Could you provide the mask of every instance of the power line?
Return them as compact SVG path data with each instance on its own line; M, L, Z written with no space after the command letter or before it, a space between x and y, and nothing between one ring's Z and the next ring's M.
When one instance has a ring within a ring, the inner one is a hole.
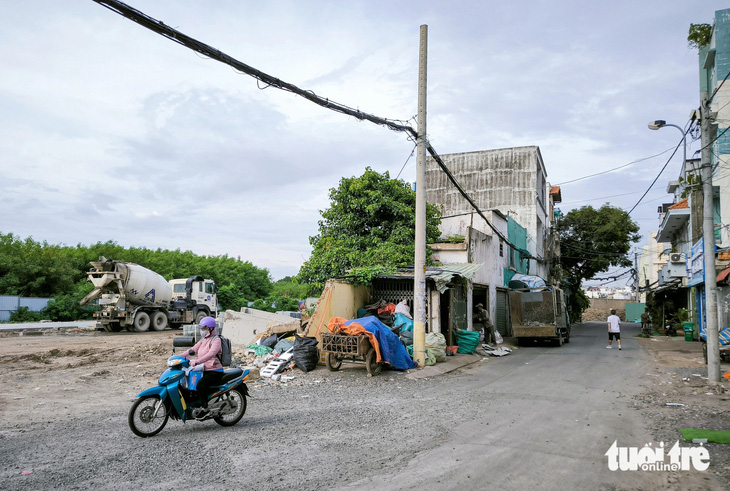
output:
M659 156L671 150L671 148L666 150L655 155L639 159L617 167L613 168L597 173L567 181L555 184L557 186L559 186L587 179L618 170L640 162L648 160Z
M111 10L172 41L210 58L228 65L239 71L244 73L272 87L291 92L325 108L377 124L395 131L404 132L417 141L419 134L405 121L378 117L316 95L313 91L305 90L265 73L246 64L161 22L126 4L117 0L92 0ZM458 182L430 143L426 142L428 152L450 181L500 239L513 249L521 253L525 259L545 260L534 256L526 250L518 247L510 241L488 220L473 200Z
M654 180L634 206L629 210L627 214L630 215L636 207L640 204L643 199L648 193L659 178L668 165L671 160L678 150L681 144L683 144L684 138L680 140L672 153L667 161L661 169Z

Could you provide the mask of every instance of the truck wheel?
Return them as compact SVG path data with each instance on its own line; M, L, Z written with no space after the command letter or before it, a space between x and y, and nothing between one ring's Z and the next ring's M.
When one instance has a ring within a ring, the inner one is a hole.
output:
M120 323L121 322L111 322L105 326L105 330L109 332L120 332L123 328Z
M148 330L150 326L151 321L150 320L150 316L145 312L138 312L135 317L134 322L134 330L137 332L144 332Z
M161 311L156 311L152 316L151 320L151 324L152 328L156 331L162 331L167 327L168 321L167 317L165 313Z
M557 345L558 347L562 347L563 345L563 339L562 334L559 334L557 340Z
M195 324L198 325L199 325L201 320L208 315L203 311L200 311L196 314L195 319Z
M564 343L569 343L570 341L570 330L568 330L566 334L564 339Z
M708 362L708 359L707 346L706 342L702 342L702 347L704 359L705 364L709 363Z

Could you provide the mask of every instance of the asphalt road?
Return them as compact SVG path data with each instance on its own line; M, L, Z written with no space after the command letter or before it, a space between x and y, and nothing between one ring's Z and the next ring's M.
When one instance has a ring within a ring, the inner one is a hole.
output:
M620 445L641 447L652 440L633 398L639 392L651 360L634 339L638 326L623 325L623 350L607 350L604 323L588 323L573 330L570 345L521 348L501 359L491 358L463 370L424 380L407 380L401 372L385 371L377 377L367 377L364 367L346 364L340 372L328 372L323 366L286 384L252 383L248 411L236 427L222 428L212 422L183 424L172 420L160 434L150 439L136 438L127 427L127 412L133 399L111 398L108 407L98 409L105 393L88 393L94 408L80 404L71 417L48 417L47 421L29 423L0 419L0 477L3 489L170 489L179 487L205 489L416 489L420 490L469 489L722 489L705 474L678 475L667 472L611 472L604 454L616 439ZM119 392L126 381L112 380L107 390ZM12 397L12 387L5 386L6 398L12 404L27 404ZM164 368L164 358L160 355L160 373Z
M573 330L570 343L559 348L550 346L522 348L516 354L497 364L489 364L461 376L458 381L460 393L470 394L466 403L474 417L454 426L447 439L437 447L420 453L402 470L393 474L366 477L346 489L383 489L398 488L406 484L408 489L435 489L434 484L450 489L528 489L537 487L544 489L644 489L666 488L666 474L613 472L608 469L605 453L616 439L620 445L642 447L653 439L644 430L643 420L631 400L640 390L641 377L646 371L646 354L637 344L635 338L640 329L632 324L622 324L622 350L608 348L605 323L587 323Z

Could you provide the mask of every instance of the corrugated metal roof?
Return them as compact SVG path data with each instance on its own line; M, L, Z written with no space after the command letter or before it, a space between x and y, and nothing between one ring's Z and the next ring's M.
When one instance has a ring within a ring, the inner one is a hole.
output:
M440 266L432 266L426 268L426 278L434 280L436 286L440 293L444 293L448 288L448 284L454 276L460 276L466 279L471 279L474 275L483 265L483 263L454 263ZM386 278L413 278L414 274L412 270L407 271L400 271L396 273L388 275L379 275L379 277Z

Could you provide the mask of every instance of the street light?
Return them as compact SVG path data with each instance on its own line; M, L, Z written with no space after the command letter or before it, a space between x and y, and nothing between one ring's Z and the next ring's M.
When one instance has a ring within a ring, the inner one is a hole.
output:
M648 123L648 128L652 130L658 130L663 127L668 126L674 127L678 129L682 133L683 143L683 152L684 150L683 159L683 171L686 171L685 167L687 159L686 155L686 134L684 130L679 126L673 124L669 124L662 120L656 120Z

